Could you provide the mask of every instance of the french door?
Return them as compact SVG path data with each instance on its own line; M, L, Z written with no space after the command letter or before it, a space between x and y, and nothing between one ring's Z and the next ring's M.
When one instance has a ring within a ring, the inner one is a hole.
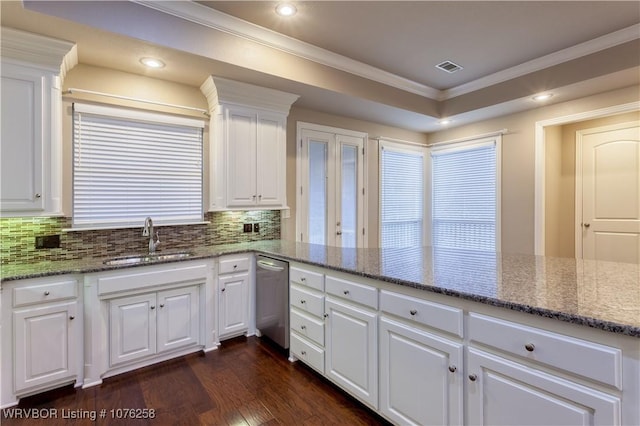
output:
M299 122L297 218L297 241L341 247L363 247L364 243L364 142L367 134L345 131L313 125L301 127Z

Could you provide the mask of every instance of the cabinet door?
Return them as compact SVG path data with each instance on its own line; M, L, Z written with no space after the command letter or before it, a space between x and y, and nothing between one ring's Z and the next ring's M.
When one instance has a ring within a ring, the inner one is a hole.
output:
M10 64L2 64L1 123L1 178L0 182L2 199L0 208L4 211L44 211L43 175L44 121L47 79L33 69L20 67Z
M432 425L454 425L463 423L463 348L462 344L451 341L402 323L382 317L380 323L380 410L390 419L399 424Z
M256 178L256 113L239 108L231 108L226 111L227 116L226 129L228 133L226 145L227 153L227 206L250 206L255 205L257 201Z
M110 365L114 366L139 359L156 353L156 297L155 293L110 300Z
M26 389L57 382L72 378L77 374L76 367L76 345L81 344L78 338L78 320L75 320L77 307L76 301L58 305L46 306L15 311L13 315L14 325L14 348L15 388L16 392Z
M249 287L249 273L219 277L219 335L221 338L240 334L248 329L249 305L248 301Z
M189 287L159 292L157 296L158 303L157 314L157 328L158 334L157 349L158 353L188 346L199 344L199 323L200 319L199 312L199 308L198 287Z
M328 314L326 326L325 354L325 372L327 376L354 396L377 410L378 402L378 390L377 373L378 369L377 344L377 317L374 311L348 304L327 296L325 306Z
M467 359L468 365L467 407L468 407L468 424L497 425L621 425L621 406L618 398L502 358L475 349L470 347Z
M257 121L257 156L256 160L257 164L257 201L259 205L278 206L283 206L285 203L286 177L286 146L284 121L281 117L259 114Z

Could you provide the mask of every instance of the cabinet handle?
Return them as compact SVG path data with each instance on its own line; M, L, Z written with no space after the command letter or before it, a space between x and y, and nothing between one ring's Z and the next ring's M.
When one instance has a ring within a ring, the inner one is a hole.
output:
M304 330L306 329L306 325L301 325L301 329Z
M344 290L343 293L344 295L348 295L349 294L349 290Z
M456 372L457 371L457 367L453 365L450 365L448 368L448 370L452 373Z
M302 304L305 304L306 302L306 300L300 300L301 305Z
M44 294L44 296L49 296L50 294L50 292L49 291L45 291Z
M417 314L417 310L413 309L410 310L410 315L415 316Z
M470 381L475 382L477 379L477 375L475 374L471 374L468 376Z
M35 196L36 199L39 199L43 196L39 193L36 193Z
M160 304L160 308L163 308L165 305L164 304Z
M526 345L525 343L525 349L529 352L533 352L535 348L535 345L531 343L527 343Z
M301 355L306 356L306 351L302 350L301 353Z
M156 307L152 305L150 308L152 310L156 309L154 308Z
M71 316L70 315L69 320L74 320L75 318L75 316Z

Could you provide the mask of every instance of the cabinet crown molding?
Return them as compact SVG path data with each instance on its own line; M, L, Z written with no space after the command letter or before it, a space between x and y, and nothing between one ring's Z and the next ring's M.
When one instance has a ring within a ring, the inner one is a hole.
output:
M8 58L34 65L59 75L63 79L67 72L73 68L78 62L77 47L75 43L51 38L10 28L4 27L1 30L1 55L3 59Z
M233 104L268 110L288 115L291 106L300 96L293 94L259 86L218 77L211 76L204 81L200 88L202 92L206 97L209 105L209 112L212 114L219 104Z

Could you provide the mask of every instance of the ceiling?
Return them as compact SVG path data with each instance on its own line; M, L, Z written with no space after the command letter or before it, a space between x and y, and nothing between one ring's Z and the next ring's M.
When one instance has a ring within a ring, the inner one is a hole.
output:
M298 106L425 132L439 130L439 118L448 117L457 125L539 106L530 100L536 92L553 91L554 97L548 102L559 102L640 83L640 2L552 1L444 2L422 1L311 1L295 2L298 12L295 17L281 18L274 13L277 2L266 1L136 2L1 2L2 25L76 42L80 62L170 80L198 87L211 74L299 94ZM160 56L168 66L156 72L143 69L138 61L140 56ZM446 59L464 67L451 75L434 67Z

